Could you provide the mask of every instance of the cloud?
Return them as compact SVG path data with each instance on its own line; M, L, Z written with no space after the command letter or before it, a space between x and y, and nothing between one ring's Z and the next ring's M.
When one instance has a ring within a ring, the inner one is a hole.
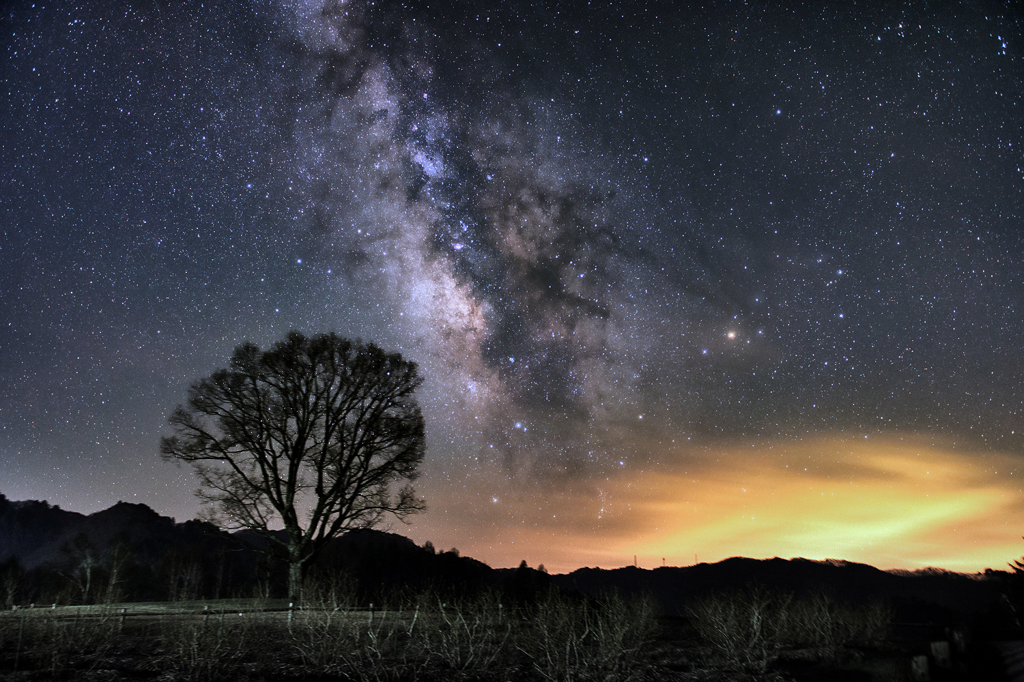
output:
M934 566L971 572L999 566L1023 554L1020 529L1012 524L1024 511L1013 454L969 451L919 435L868 438L839 435L804 440L737 443L706 449L662 448L658 465L642 470L629 467L566 490L505 491L497 495L516 509L516 517L505 518L470 500L453 505L457 516L476 508L479 517L462 519L470 526L487 525L488 547L467 544L464 551L496 565L514 565L522 548L530 547L531 560L558 571L585 565L617 566L630 564L635 554L644 566L691 564L696 553L700 561L715 562L732 556L771 557L840 558L886 568L913 569Z

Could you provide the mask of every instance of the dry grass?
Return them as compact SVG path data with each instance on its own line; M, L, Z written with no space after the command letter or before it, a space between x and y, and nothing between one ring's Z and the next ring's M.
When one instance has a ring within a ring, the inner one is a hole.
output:
M842 603L822 594L800 599L785 593L774 593L756 587L741 591L712 595L696 601L690 606L689 616L695 628L710 649L711 663L733 669L759 673L766 671L778 658L781 650L802 647L817 649L816 657L825 660L835 659L849 646L877 646L889 635L892 621L892 610L879 602L859 606Z
M500 660L507 658L511 649L514 633L518 628L517 621L506 612L497 594L489 593L472 600L447 601L437 596L422 598L416 606L417 626L416 631L421 649L430 663L441 668L462 673L477 670L492 670Z
M746 591L715 595L697 601L689 608L689 614L695 628L712 650L713 659L711 663L754 672L764 672L777 658L782 646L782 634L785 630L790 598L777 596L760 589L751 589Z
M263 680L350 680L372 682L415 680L541 681L554 682L678 679L719 669L754 675L769 674L782 649L812 646L823 659L846 646L877 644L885 635L891 615L879 606L852 607L821 597L802 599L755 590L713 596L693 604L689 616L704 645L663 640L657 643L657 619L649 600L626 600L613 594L592 598L549 590L531 605L503 604L498 592L457 599L429 593L373 610L354 606L352 590L344 582L309 584L293 609L284 601L237 600L25 609L0 613L0 676L15 671L25 679L78 679L85 676L199 682L234 679ZM704 659L694 659L690 652L705 651Z
M569 682L576 680L630 680L642 674L641 649L653 639L655 620L653 605L647 598L628 602L614 593L595 600L570 598L552 590L536 607L532 627L525 628L517 639L517 648L528 656L535 672L544 680Z
M160 619L161 662L164 667L174 673L175 679L196 682L234 677L257 650L253 634L266 630L266 624L261 614L240 614L221 612L220 614L188 615Z
M37 669L48 671L51 677L58 678L69 669L88 670L93 669L106 659L114 648L121 634L123 622L119 610L111 606L93 606L68 612L61 609L23 609L6 612L0 620L0 647L5 651L13 651L12 667L16 670L29 665Z

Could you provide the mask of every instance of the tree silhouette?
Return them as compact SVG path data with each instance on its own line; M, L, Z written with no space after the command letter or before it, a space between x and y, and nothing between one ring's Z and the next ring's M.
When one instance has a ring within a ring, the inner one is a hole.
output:
M254 529L286 552L289 564L289 596L297 597L305 566L330 539L352 528L372 528L389 514L401 519L426 508L411 488L424 454L424 422L413 392L422 384L415 364L370 344L350 341L333 333L308 338L295 330L265 352L250 342L236 347L229 368L219 370L190 386L187 405L177 407L169 419L175 435L160 439L163 458L192 464L202 483L198 495L210 506L211 518L227 529ZM283 527L284 534L273 532L275 526ZM403 484L393 495L392 484Z
M1024 557L1020 560L1015 560L1009 564L1015 575L1024 576Z

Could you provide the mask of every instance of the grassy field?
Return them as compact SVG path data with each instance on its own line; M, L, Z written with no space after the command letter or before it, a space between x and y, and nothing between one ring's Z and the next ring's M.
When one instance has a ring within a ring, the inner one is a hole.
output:
M389 607L355 608L330 589L309 590L302 602L290 609L288 600L245 599L111 604L87 606L34 606L0 613L0 675L11 680L87 679L106 680L384 680L574 681L792 679L910 680L915 649L891 640L891 613L881 604L847 605L820 596L802 598L753 590L706 596L675 617L659 617L648 600L626 600L612 594L596 600L551 590L531 604L504 604L497 593L452 600L425 593Z
M629 604L613 596L602 600L569 599L553 591L548 598L528 608L510 608L491 595L456 603L425 595L395 608L352 608L326 594L290 608L288 601L243 599L166 603L144 603L20 608L0 615L0 671L25 679L68 679L100 675L105 679L139 678L197 680L238 679L321 679L394 680L471 678L476 679L631 679L641 650L653 630L653 612L647 603Z

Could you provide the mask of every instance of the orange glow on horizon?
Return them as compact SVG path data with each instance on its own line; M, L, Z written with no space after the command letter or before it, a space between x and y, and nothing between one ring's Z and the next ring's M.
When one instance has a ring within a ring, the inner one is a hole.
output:
M697 451L681 449L650 458L658 464L579 482L568 490L520 490L510 485L504 492L439 500L409 531L418 542L431 538L439 549L455 546L463 553L497 567L516 566L522 559L561 574L587 565L613 568L632 564L634 555L642 568L691 565L696 554L701 562L715 562L729 557L839 559L869 564L881 569L937 567L966 572L1006 568L1007 562L1024 554L1020 521L1024 507L1015 461L1009 454L967 451L914 438L847 439L838 437Z

